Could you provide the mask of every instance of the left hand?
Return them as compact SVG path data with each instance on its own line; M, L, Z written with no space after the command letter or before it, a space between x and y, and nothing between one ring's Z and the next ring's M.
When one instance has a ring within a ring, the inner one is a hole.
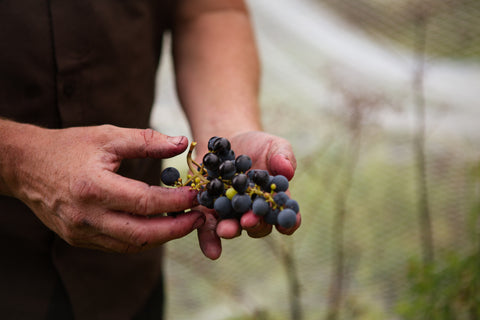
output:
M259 131L250 131L233 136L228 138L236 155L247 154L252 160L252 168L268 170L273 175L283 174L289 180L293 178L296 167L296 160L289 142L282 138ZM251 211L244 214L240 220L230 219L218 221L214 210L210 210L203 207L199 207L195 209L202 211L206 217L206 221L204 225L198 229L198 236L200 247L205 256L211 259L217 259L221 253L221 238L230 239L239 236L244 229L250 237L257 238L266 236L272 232L272 226L264 222L263 218L256 215ZM296 225L291 228L287 229L277 226L275 227L281 234L292 235L300 225L302 216L298 213Z

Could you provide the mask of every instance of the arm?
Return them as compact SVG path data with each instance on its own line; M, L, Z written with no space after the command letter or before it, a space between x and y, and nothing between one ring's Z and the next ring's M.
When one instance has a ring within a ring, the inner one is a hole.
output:
M127 129L110 126L84 127L53 130L6 120L0 119L0 194L15 197L24 202L46 226L72 245L108 251L125 252L137 252L188 234L205 221L201 214L183 215L175 219L168 217L153 217L148 219L144 217L159 213L190 208L196 195L187 188L167 189L156 186L149 186L142 182L125 178L115 173L123 158L138 158L151 157L162 158L174 156L186 149L188 143L186 137L168 137L152 130ZM0 214L15 214L2 212Z
M218 135L229 137L242 132L261 130L258 105L259 63L253 34L247 10L243 1L193 0L180 0L178 4L173 32L173 52L179 98L192 128L193 137L199 144L199 150L206 151L205 143L211 136Z
M247 9L243 1L239 0L230 1L214 0L184 0L177 2L176 20L173 29L173 48L178 94L191 126L194 139L199 143L198 154L200 158L206 151L205 144L211 136L225 136L232 142L232 148L239 154L247 154L252 157L253 167L266 169L275 174L283 174L291 179L295 170L295 159L290 145L286 140L261 132L260 115L258 104L259 78L259 61L253 33ZM217 224L213 214L207 214L207 222L199 232L200 245L206 256L215 259L221 254L221 246L218 237L231 238L239 235L242 229L246 230L250 236L259 237L269 234L272 228L262 220L251 213L243 216L240 225L235 220L224 220ZM300 216L297 225L290 230L278 230L283 233L292 234L300 223Z

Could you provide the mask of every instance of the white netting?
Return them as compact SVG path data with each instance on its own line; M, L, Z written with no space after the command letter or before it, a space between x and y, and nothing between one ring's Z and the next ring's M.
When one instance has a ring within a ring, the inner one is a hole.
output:
M425 1L329 0L267 1L251 0L250 5L264 68L262 87L263 120L268 131L285 137L292 142L298 158L298 169L291 186L292 195L300 202L303 221L301 229L292 237L273 235L265 239L250 239L245 236L224 242L223 256L217 261L209 261L200 254L195 234L167 245L166 271L168 303L168 319L313 319L380 319L416 318L411 314L417 305L405 298L406 291L412 288L412 279L407 276L425 256L425 224L420 224L422 213L428 211L432 227L434 259L441 266L465 266L445 259L453 253L459 262L477 246L480 190L480 109L478 105L480 84L480 1ZM175 107L167 61L161 79L162 88L154 114L153 125L170 134L190 134L184 122L173 121L183 116ZM480 298L473 286L473 293L453 302L457 311L465 303ZM420 82L414 83L414 76L422 65L418 61L424 62ZM176 167L185 166L184 157L172 160ZM463 312L443 319L467 319ZM421 208L422 190L427 190L426 204ZM425 129L424 140L417 129L423 125ZM424 142L423 148L414 147L419 140ZM426 177L426 187L422 189L422 174ZM423 108L425 112L424 122L418 110ZM480 276L473 273L471 283ZM453 275L459 274L445 267Z

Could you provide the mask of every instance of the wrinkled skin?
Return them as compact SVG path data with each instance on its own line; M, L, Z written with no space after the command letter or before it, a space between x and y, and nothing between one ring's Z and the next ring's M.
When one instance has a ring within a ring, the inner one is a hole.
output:
M176 218L160 216L160 213L187 209L193 206L196 193L187 187L174 189L148 185L142 182L126 178L115 173L124 158L167 158L182 153L189 145L186 137L169 137L153 130L128 129L111 126L102 126L51 130L28 125L17 125L6 123L3 128L12 130L11 141L3 169L9 169L3 176L3 193L17 197L30 207L36 215L43 223L71 245L87 248L126 253L143 251L147 249L184 236L204 223L205 217L200 212L182 215Z

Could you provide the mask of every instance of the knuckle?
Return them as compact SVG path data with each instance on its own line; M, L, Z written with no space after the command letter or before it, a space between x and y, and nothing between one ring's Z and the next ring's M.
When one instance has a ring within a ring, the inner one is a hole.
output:
M90 229L92 225L88 218L81 214L77 214L70 217L68 221L66 221L62 232L62 237L65 241L73 246L79 246L84 235L86 230Z
M155 144L159 134L155 131L153 129L147 128L148 129L143 129L139 131L139 133L143 140L143 144L140 146L141 150L145 155L147 157L154 157L158 151L155 147Z
M107 133L113 133L117 128L116 126L109 124L101 124L103 125L99 125L99 129L104 132Z
M112 137L116 137L118 133L118 127L108 124L104 124L102 125L97 126L99 127L94 127L90 130L92 130L91 134L93 135L92 138L95 141L101 144L106 144L107 146L110 141L111 143Z
M75 197L81 201L87 202L99 199L101 193L98 187L92 181L85 179L80 179L73 182L70 189L71 194Z
M143 137L145 144L146 148L147 147L154 142L155 135L155 131L149 128L145 129L140 131L140 135Z
M149 214L149 198L148 194L145 193L141 193L136 199L134 207L135 209L135 213L143 215L145 215Z
M140 250L148 245L150 241L149 236L147 231L144 227L140 227L132 231L132 232L129 237L128 242L129 246L129 250L135 250L135 248L140 249Z
M69 226L71 230L81 230L86 229L91 227L92 225L88 218L82 214L76 214L72 216L69 222Z

